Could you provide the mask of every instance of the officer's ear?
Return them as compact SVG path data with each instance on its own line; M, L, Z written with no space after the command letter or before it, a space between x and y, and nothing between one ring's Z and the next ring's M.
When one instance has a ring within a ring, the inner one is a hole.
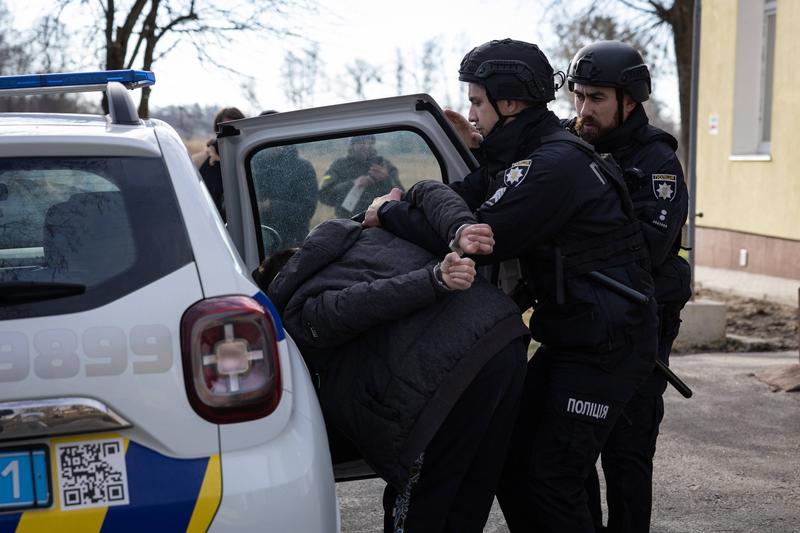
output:
M504 100L498 100L497 104L500 111L504 116L513 116L519 113L529 106L529 102L521 100L514 100L506 99Z
M637 102L626 92L624 92L623 97L623 110L624 118L623 122L627 119L631 112L636 108Z

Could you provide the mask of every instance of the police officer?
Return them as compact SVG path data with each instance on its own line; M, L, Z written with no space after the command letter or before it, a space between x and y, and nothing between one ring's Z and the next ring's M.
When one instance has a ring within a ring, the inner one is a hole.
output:
M655 305L628 300L618 288L627 286L652 297L652 280L646 266L646 249L619 171L611 167L585 143L566 132L545 105L554 98L554 74L548 60L536 45L504 38L478 46L464 57L459 70L459 80L469 83L470 123L463 119L456 124L467 142L482 140L477 151L481 167L453 186L481 222L488 223L494 232L494 252L487 258L493 262L519 258L522 275L535 308L530 324L532 336L542 344L529 365L520 413L498 497L511 531L594 531L584 488L585 481L623 407L652 369L655 356ZM378 223L411 241L422 242L413 233L423 226L407 203L379 200L367 211L366 225Z
M651 83L649 71L638 51L628 44L614 41L602 41L587 46L578 51L570 64L567 78L569 90L573 92L577 117L566 123L569 129L594 145L598 152L611 154L622 167L637 217L640 221L652 264L659 318L658 358L666 364L680 325L679 313L690 296L689 264L679 254L682 227L687 219L688 195L681 166L675 152L678 143L673 136L649 124L642 102L649 98ZM661 374L654 372L638 390L615 425L602 451L602 465L607 487L608 532L645 532L649 530L652 499L652 475L656 441L663 414L663 394L667 383ZM592 496L595 518L598 528L602 521L599 499L599 485L595 471L587 488Z

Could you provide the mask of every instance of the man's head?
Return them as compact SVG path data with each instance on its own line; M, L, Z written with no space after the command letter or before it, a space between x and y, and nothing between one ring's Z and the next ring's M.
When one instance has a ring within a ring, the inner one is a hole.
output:
M573 87L575 109L577 114L576 129L581 138L589 142L594 142L616 128L620 125L617 90L611 87L576 84ZM626 92L622 94L622 110L623 122L633 110L637 104Z
M651 83L649 71L640 53L630 45L616 41L601 41L584 47L577 52L570 64L567 76L568 88L574 95L574 100L578 121L577 126L578 132L585 140L593 142L625 121L638 104L648 99L651 91Z
M351 138L349 150L349 155L358 159L365 160L376 155L375 145L376 139L374 135L360 135Z
M252 274L254 280L262 292L266 293L269 286L277 275L291 258L298 250L298 248L287 248L276 252L266 257L259 266Z
M553 70L545 56L536 45L510 39L504 39L485 43L473 49L463 58L459 70L459 80L469 83L469 97L471 104L469 116L470 121L474 122L484 136L531 105L542 105L554 99Z
M473 123L480 133L484 138L492 131L500 120L501 116L506 117L507 120L511 120L524 109L530 106L529 102L521 100L504 99L497 101L493 105L489 98L485 87L477 83L469 82L468 97L470 104L468 120Z
M217 126L221 123L245 118L244 114L236 107L227 107L222 109L215 115L213 125L214 131L216 131Z

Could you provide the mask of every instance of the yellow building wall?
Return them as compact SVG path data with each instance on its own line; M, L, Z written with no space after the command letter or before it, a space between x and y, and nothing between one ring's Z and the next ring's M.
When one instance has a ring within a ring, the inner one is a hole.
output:
M737 231L800 241L800 101L797 94L800 87L800 9L800 0L778 0L777 5L771 144L771 161L730 161L733 127L734 77L736 61L737 0L704 0L702 4L702 32L698 104L697 187L696 191L697 211L704 216L697 219L697 226ZM718 135L710 135L709 122L712 113L719 117Z

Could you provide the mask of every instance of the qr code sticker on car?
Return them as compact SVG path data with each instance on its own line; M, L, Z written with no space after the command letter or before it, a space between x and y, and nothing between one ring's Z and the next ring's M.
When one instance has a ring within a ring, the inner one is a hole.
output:
M128 481L125 462L125 452L123 439L100 440L62 443L56 445L56 454L61 510L70 510L121 505L129 504Z

